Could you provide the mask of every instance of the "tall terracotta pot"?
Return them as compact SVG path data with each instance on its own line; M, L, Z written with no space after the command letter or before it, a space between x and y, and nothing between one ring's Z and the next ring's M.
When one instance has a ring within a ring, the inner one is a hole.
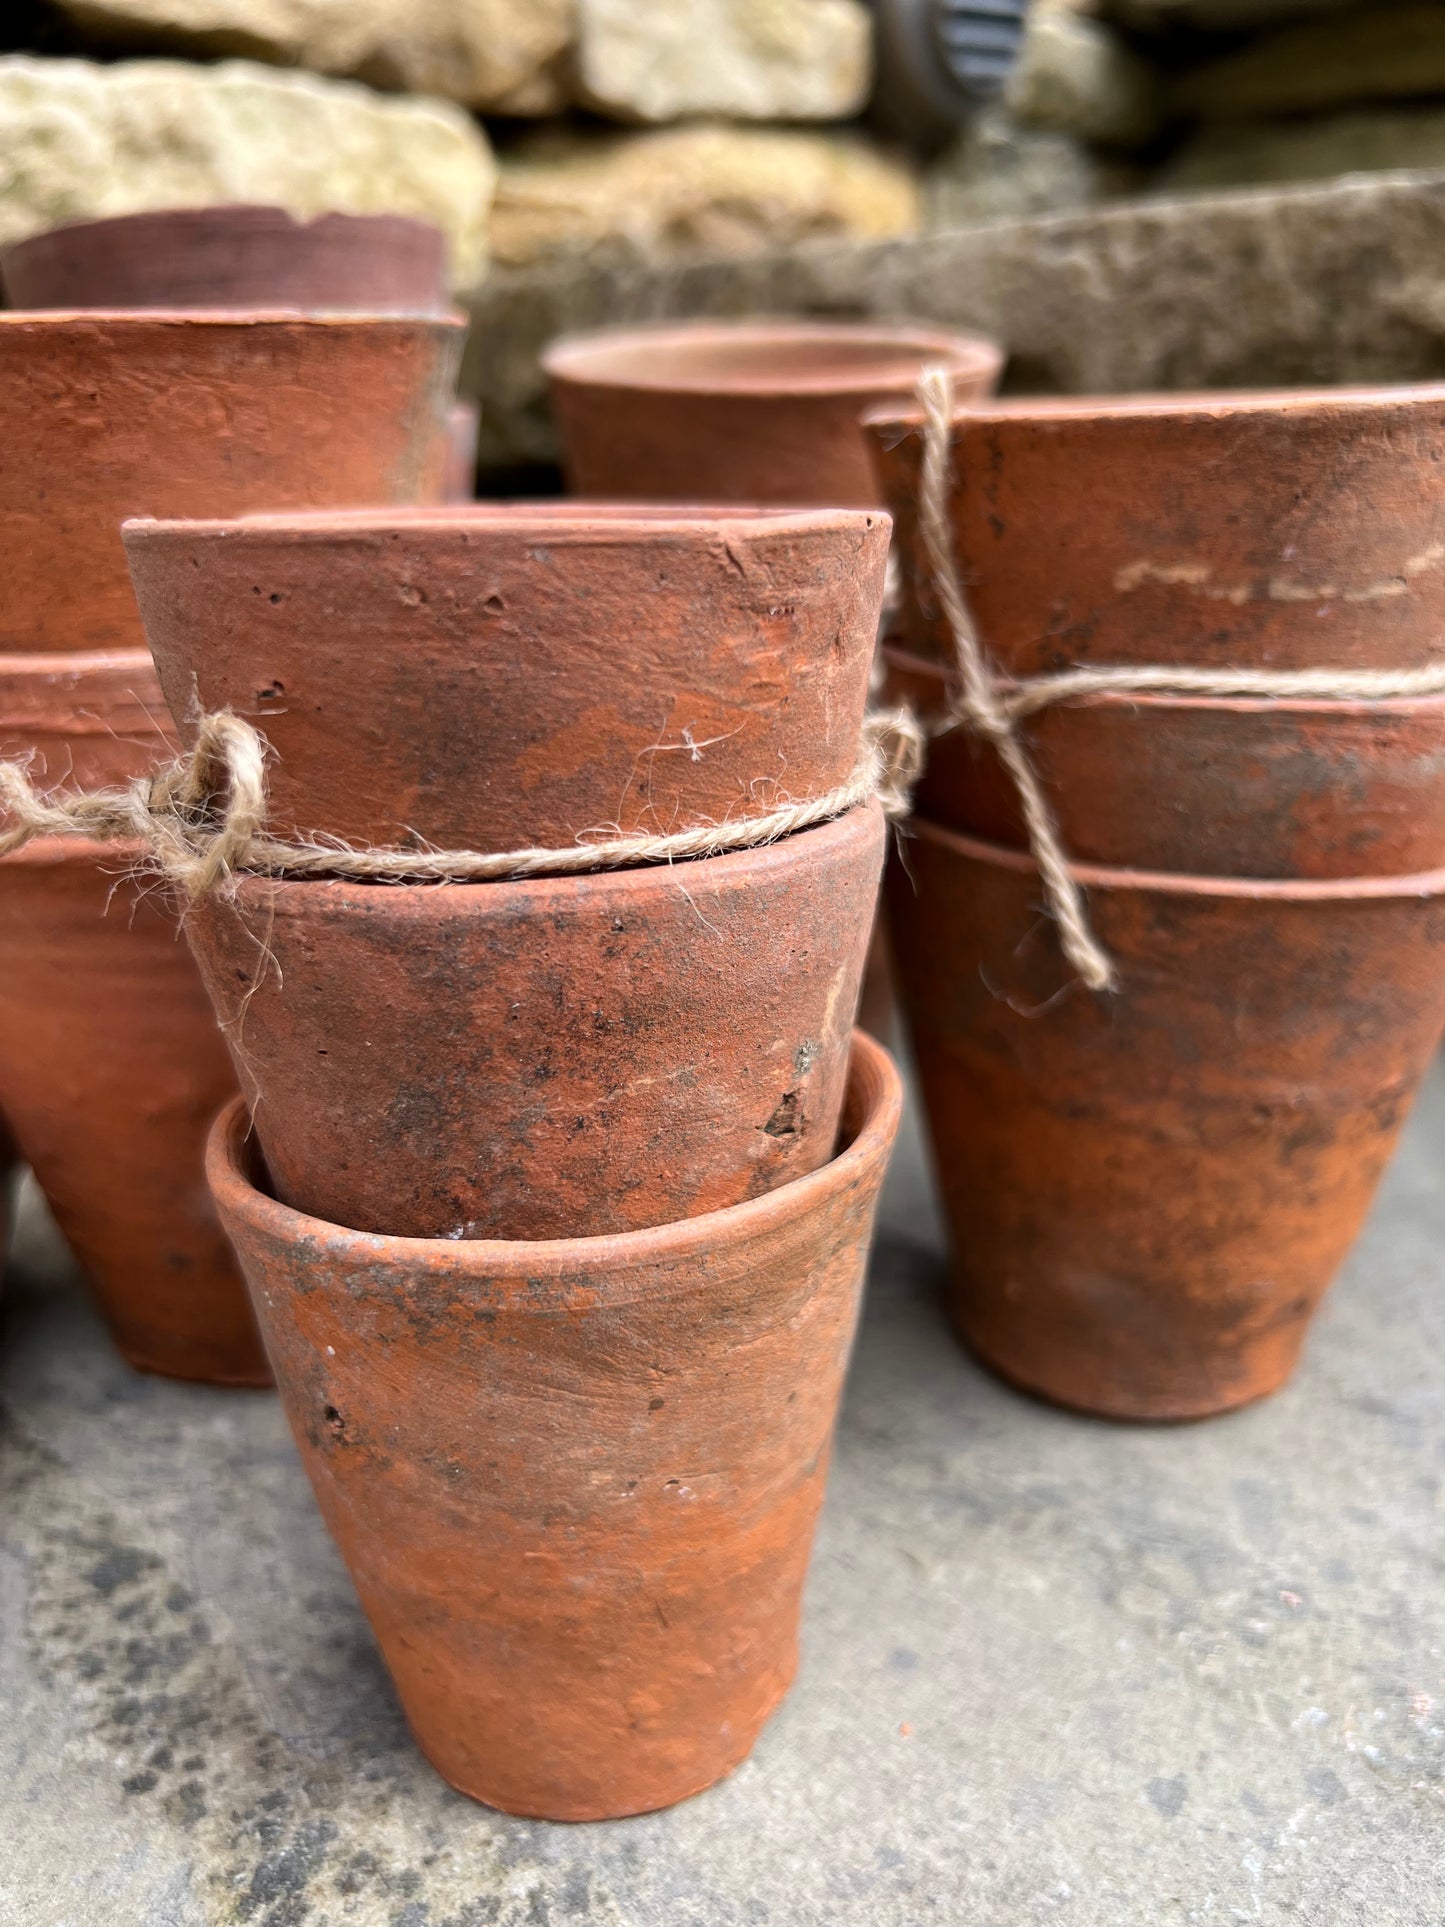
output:
M980 638L1006 670L1028 676L1079 664L1184 664L1205 668L1412 668L1445 654L1445 497L1438 480L1445 453L1445 386L966 403L954 419L950 516L955 552ZM937 609L915 515L923 451L921 415L903 408L874 413L868 429L881 490L894 516L901 566L900 638L914 653L952 663L955 648Z
M8 591L0 615L0 653L110 650L144 646L119 536L120 521L136 514L232 514L263 505L277 509L350 501L391 502L436 499L446 458L444 411L453 386L462 329L460 318L238 315L221 313L0 313L0 561Z
M27 759L31 779L43 790L93 790L126 782L175 750L175 733L151 656L145 649L0 656L0 759Z
M234 898L210 897L188 914L186 932L229 1043L280 1200L337 1223L406 1237L535 1238L620 1233L735 1204L824 1164L832 1154L845 1083L848 1043L885 842L882 813L873 804L764 847L685 863L587 876L478 884L399 887L243 877Z
M258 516L235 522L130 523L124 534L138 601L168 701L186 736L200 712L229 708L254 720L271 742L270 821L277 833L320 832L368 845L420 839L437 847L493 851L569 844L598 829L671 833L822 795L845 783L856 766L888 546L889 519L879 511L607 509L566 503Z
M87 1272L118 1347L137 1369L217 1383L264 1384L269 1376L241 1281L207 1193L203 1168L204 1135L213 1116L236 1088L229 1061L175 920L155 886L130 875L139 850L60 840L38 842L0 862L0 1089L7 1118L67 1240Z
M884 1052L855 1038L842 1147L830 1163L759 1200L627 1236L533 1243L419 1241L362 1235L289 1210L269 1197L240 1106L219 1119L208 1155L212 1188L249 1280L291 1424L324 1516L352 1575L422 1751L455 1787L508 1812L549 1819L603 1819L665 1806L711 1785L745 1758L795 1672L799 1607L881 1179L898 1124L901 1086Z
M906 860L889 879L899 970L954 1249L953 1318L964 1341L1003 1376L1058 1403L1117 1418L1178 1420L1222 1411L1274 1391L1292 1372L1311 1315L1357 1233L1445 1020L1445 869L1408 877L1286 882L1173 876L1078 865L1096 931L1121 973L1118 993L1095 996L1073 979L1040 903L1039 878L1029 857L918 823Z
M961 397L991 394L1002 365L1003 353L988 340L954 331L899 325L767 320L654 325L571 336L553 343L543 356L570 483L577 494L655 500L872 506L880 499L859 424L865 409L907 402L924 366L947 365Z
M1102 694L1053 706L1019 725L1071 858L1095 863L1215 876L1320 877L1401 874L1445 866L1445 695L1356 702ZM1028 845L1016 788L986 741L959 727L933 737L913 801L920 816L942 827L1019 849ZM886 653L885 699L933 719L946 713L949 683L939 665L890 649Z

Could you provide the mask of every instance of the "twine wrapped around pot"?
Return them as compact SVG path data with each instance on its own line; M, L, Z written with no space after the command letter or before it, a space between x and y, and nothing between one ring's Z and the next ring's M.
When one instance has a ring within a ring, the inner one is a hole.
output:
M1117 989L1116 967L1092 931L1083 891L1073 873L1041 780L1017 729L1021 720L1059 703L1103 693L1355 702L1445 694L1445 663L1407 671L1196 669L1149 665L1134 667L1081 667L1042 677L1014 679L1001 670L981 643L972 622L954 554L948 515L954 402L949 371L934 367L921 376L916 395L924 415L924 442L917 507L918 525L932 586L954 644L956 682L945 717L927 730L934 737L960 726L989 741L1015 786L1028 838L1065 955L1091 990Z
M667 835L638 832L586 840L564 848L531 848L501 853L410 848L355 848L337 840L280 840L265 833L267 743L251 723L229 711L204 716L192 751L124 787L70 795L41 793L22 759L0 764L0 857L40 837L63 836L142 845L149 863L190 901L223 888L239 873L403 883L457 883L587 873L682 861L757 847L831 819L875 797L892 819L905 815L922 760L922 731L909 711L873 713L865 718L859 761L846 783L817 797L780 803L768 810Z

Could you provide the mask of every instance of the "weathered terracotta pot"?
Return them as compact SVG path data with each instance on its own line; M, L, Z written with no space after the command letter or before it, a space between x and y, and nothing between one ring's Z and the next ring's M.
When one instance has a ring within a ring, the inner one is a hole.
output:
M175 734L152 660L145 650L0 656L0 759L29 756L31 778L43 789L88 790L123 783L175 751Z
M228 707L253 719L271 742L270 821L278 833L322 832L373 845L419 837L439 847L502 851L533 845L568 845L595 828L671 832L826 793L855 770L888 543L889 521L880 511L678 511L521 504L126 525L125 539L139 603L167 699L185 734L199 713Z
M847 1050L885 838L881 813L871 805L766 847L673 866L511 883L401 887L243 878L234 901L216 896L189 913L186 930L231 1048L280 1200L338 1223L405 1236L544 1238L623 1232L738 1203L825 1163L832 1154L845 1081Z
M880 495L858 424L866 409L905 403L925 366L949 366L960 398L991 394L1003 364L1002 350L982 337L923 327L765 319L746 322L697 322L608 330L558 339L543 355L570 483L576 493L602 497L870 507Z
M459 400L452 403L447 412L447 453L442 493L443 501L468 504L475 498L479 450L480 410L476 401Z
M1445 384L1396 388L999 402L965 407L955 419L951 513L955 550L980 638L1007 669L1029 675L1077 664L1179 663L1203 667L1414 667L1445 655L1445 495L1438 482L1445 451ZM953 645L936 613L915 515L922 451L921 418L903 409L868 424L880 483L895 518L901 566L899 636L915 653L952 662Z
M952 1310L958 1332L983 1361L1020 1386L1068 1406L1120 1419L1185 1419L1222 1411L1273 1392L1292 1372L1311 1315L1356 1235L1445 1020L1445 869L1411 877L1291 882L1183 877L1078 865L1095 930L1120 970L1120 991L1096 996L1070 977L1029 857L920 824L888 891L897 962L955 1254Z
M1112 865L1217 876L1320 877L1402 874L1445 866L1445 696L1358 703L1101 695L1044 710L1019 725L1071 858ZM920 815L937 825L1019 849L1028 845L1015 787L987 742L958 727L933 739L914 801ZM948 685L940 666L889 649L884 697L931 718L945 711Z
M240 1278L207 1193L202 1164L209 1121L235 1089L235 1079L190 957L154 884L136 883L126 874L138 851L60 840L38 842L0 862L0 1104L68 1242L86 1270L119 1349L137 1369L216 1383L264 1384L269 1376Z
M8 1257L13 1208L13 1194L19 1168L19 1155L13 1137L3 1117L0 1117L0 1284L3 1282Z
M420 314L449 307L445 239L432 224L402 216L328 213L306 221L276 206L232 204L145 212L61 226L19 242L0 253L0 272L11 307L26 310L102 308L114 310L223 308Z
M422 1751L456 1788L511 1813L561 1820L604 1819L669 1805L714 1783L745 1758L795 1673L799 1608L880 1185L897 1127L902 1090L880 1047L856 1037L841 1151L829 1163L761 1199L629 1236L534 1243L422 1241L365 1236L289 1210L269 1197L241 1107L218 1120L208 1156L212 1188L247 1275L299 1448L326 1521L348 1565Z
M445 458L445 408L453 387L463 323L445 318L97 313L0 314L0 562L7 589L0 615L0 653L110 650L144 646L118 531L126 515L233 514L262 504L277 509L350 501L394 502L435 499L441 487Z

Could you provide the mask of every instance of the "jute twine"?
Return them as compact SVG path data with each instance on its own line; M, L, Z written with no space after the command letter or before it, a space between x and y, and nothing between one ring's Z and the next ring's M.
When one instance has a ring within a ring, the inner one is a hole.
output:
M960 726L989 741L1015 785L1032 853L1065 956L1094 991L1118 988L1116 967L1093 933L1082 890L1071 869L1050 804L1017 727L1021 720L1058 703L1103 693L1196 695L1224 699L1236 697L1283 700L1378 701L1445 693L1445 663L1408 671L1197 669L1147 665L1136 667L1081 667L1043 677L1015 679L1003 673L977 639L955 560L948 511L952 472L953 394L947 369L926 370L916 391L924 416L924 442L918 505L918 525L932 586L955 647L954 682L947 715L929 731L934 736Z
M233 886L241 873L402 883L459 883L587 873L683 861L757 847L836 817L875 797L893 819L907 813L909 793L921 766L922 734L910 712L901 710L866 717L858 764L846 783L820 796L668 835L640 833L582 838L573 846L494 853L416 848L364 848L318 838L285 841L266 834L268 744L251 723L229 711L203 717L193 750L155 772L120 788L80 794L44 794L34 786L24 761L0 762L0 857L40 837L68 836L143 846L147 861L190 901Z

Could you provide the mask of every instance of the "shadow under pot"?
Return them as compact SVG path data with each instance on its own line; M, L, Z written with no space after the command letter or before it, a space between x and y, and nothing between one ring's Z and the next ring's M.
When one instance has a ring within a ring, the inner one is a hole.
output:
M7 590L0 616L0 653L111 650L145 646L118 531L126 516L192 513L236 514L262 504L275 509L316 507L334 502L434 500L441 490L446 451L444 413L454 382L463 326L460 317L243 315L224 312L108 312L0 313L0 564Z
M1310 1318L1358 1232L1445 1022L1445 872L1362 880L1269 881L1189 877L1076 865L1095 931L1120 973L1117 993L1091 994L1063 960L1031 858L917 822L906 860L890 872L889 899L900 980L954 1252L951 1310L959 1334L982 1361L1021 1387L1067 1406L1118 1419L1187 1419L1224 1411L1275 1391L1293 1371Z
M557 1820L605 1819L667 1806L711 1785L743 1761L795 1674L800 1605L879 1191L901 1110L901 1083L885 1053L855 1038L839 1152L825 1166L757 1200L627 1236L527 1243L429 1241L359 1235L273 1201L240 1105L218 1120L208 1155L211 1187L247 1275L305 1470L355 1584L422 1752L457 1789L510 1813Z
M881 499L859 423L866 411L881 406L906 407L924 368L940 364L950 369L959 397L988 396L997 382L1004 356L994 343L976 335L923 327L780 320L741 322L692 322L600 331L559 338L542 354L570 486L575 493L600 497L870 507Z
M1042 674L1076 665L1159 664L1205 668L1414 668L1445 656L1445 494L1437 484L1445 454L1445 384L1398 387L967 403L954 417L948 515L955 556L979 638L1003 668L1016 675ZM904 409L871 415L867 428L882 495L894 515L900 570L896 640L916 654L952 664L956 649L938 608L916 518L924 446L921 414Z
M816 1168L832 1157L845 1084L848 1044L883 854L884 818L871 804L767 846L684 863L585 876L462 885L380 885L240 876L236 891L199 902L184 927L224 1030L280 1200L339 1224L402 1236L530 1239L624 1232L732 1205Z
M275 753L268 766L269 826L276 835L323 834L374 847L422 841L439 848L490 851L569 846L595 831L675 833L827 794L846 783L856 768L890 529L882 511L786 511L519 504L254 516L227 522L130 522L123 533L139 606L170 707L189 741L199 714L228 708L257 723Z
M85 1270L119 1351L139 1370L217 1384L266 1385L269 1375L244 1288L206 1188L202 1158L209 1124L237 1086L195 969L157 885L133 876L140 848L65 840L41 840L0 861L0 1105L68 1243Z
M143 649L0 656L0 759L27 758L30 778L40 791L86 791L122 784L166 759L175 749L175 734L152 659Z
M1021 721L1018 729L1054 813L1064 849L1073 860L1209 876L1346 877L1409 873L1445 865L1445 694L1367 702L1200 698L1102 694L1053 706ZM1016 787L986 740L957 725L929 741L926 766L914 793L914 809L929 823L1018 849L1028 846ZM951 683L937 664L886 650L885 698L930 719L945 716Z

